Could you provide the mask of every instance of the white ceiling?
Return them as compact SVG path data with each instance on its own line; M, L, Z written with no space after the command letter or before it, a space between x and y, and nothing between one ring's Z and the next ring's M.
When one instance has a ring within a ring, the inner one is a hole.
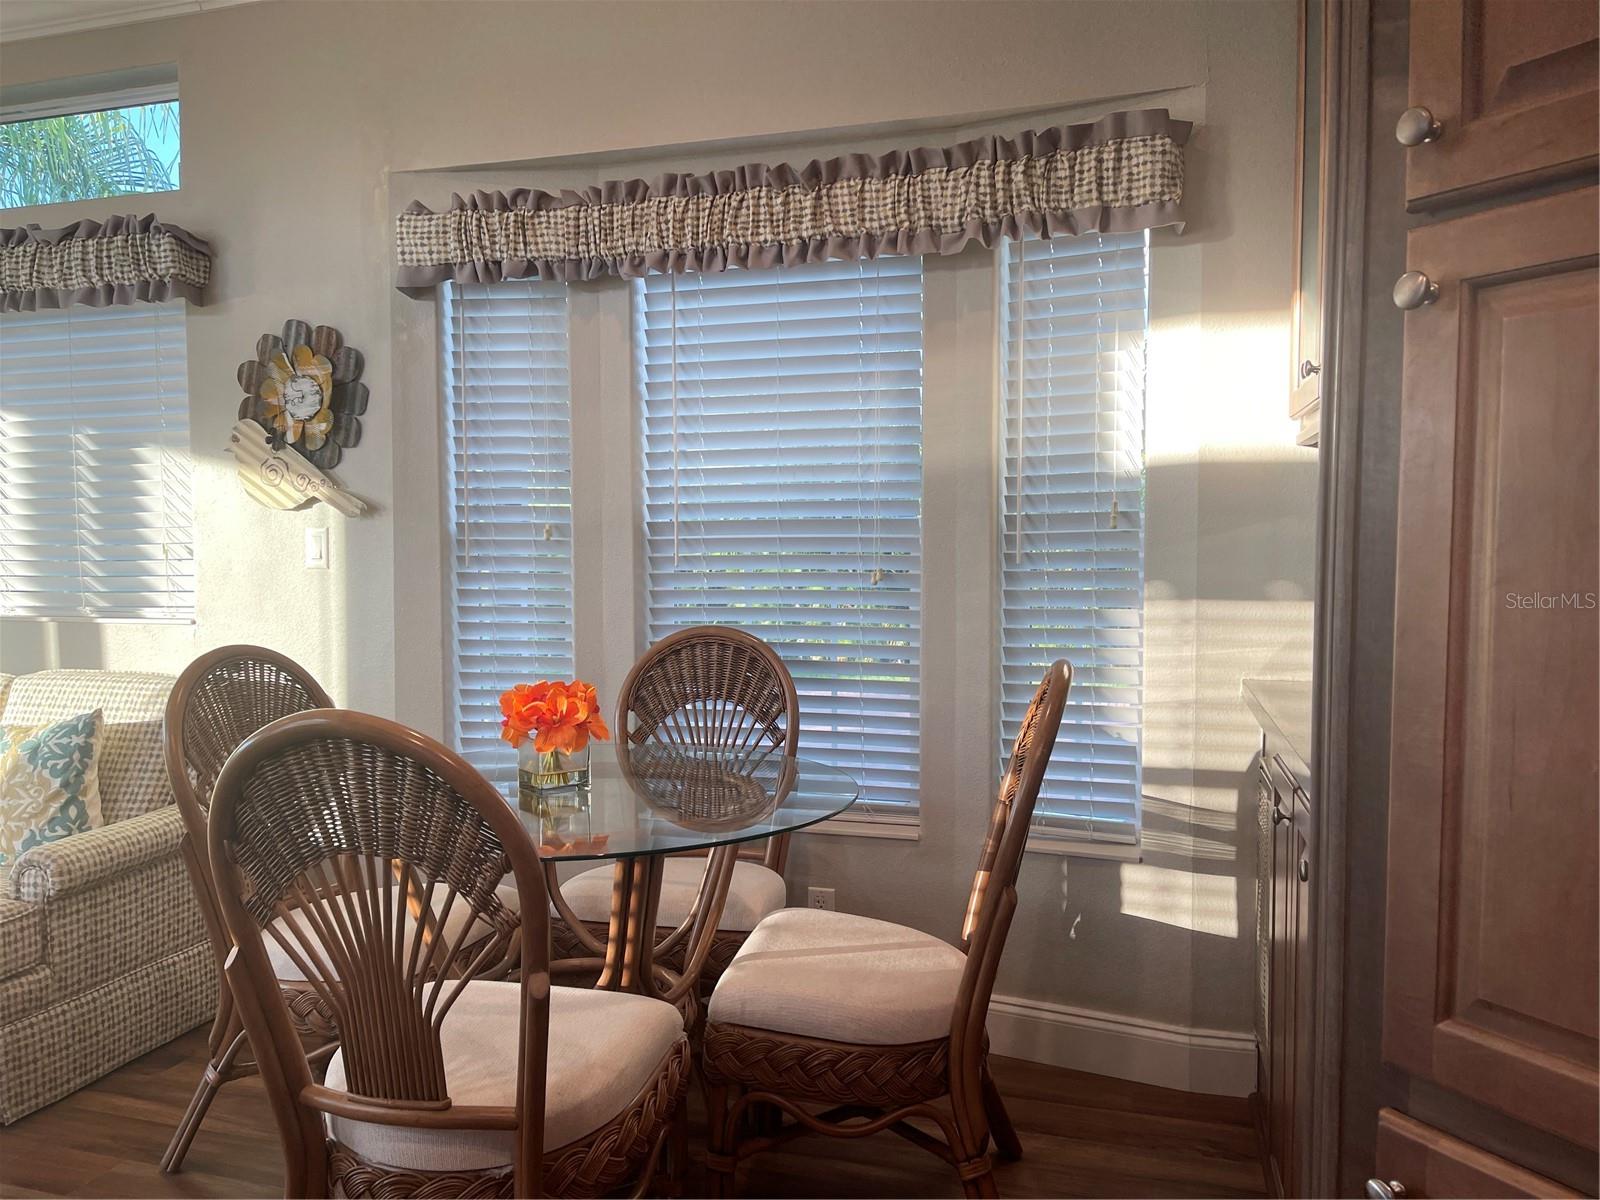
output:
M254 0L5 0L0 5L0 41L12 41L97 28L117 26L193 13L258 1Z

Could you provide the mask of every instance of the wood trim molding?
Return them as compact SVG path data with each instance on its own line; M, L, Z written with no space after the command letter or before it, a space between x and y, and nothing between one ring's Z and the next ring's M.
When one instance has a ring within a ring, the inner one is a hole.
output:
M10 42L191 15L211 10L259 2L259 0L144 0L144 2L100 4L77 3L57 5L55 16L46 10L19 17L8 17L0 41Z
M1351 694L1349 665L1354 652L1355 573L1361 480L1360 439L1367 210L1371 7L1367 0L1334 6L1329 25L1327 101L1329 185L1324 227L1323 366L1318 521L1318 583L1313 672L1313 794L1318 798L1313 823L1319 851L1311 900L1314 974L1311 1052L1314 1061L1304 1154L1303 1183L1315 1194L1335 1194L1341 1130L1339 1118L1343 1053L1347 780Z
M987 1027L993 1054L1192 1092L1245 1097L1256 1087L1256 1046L1253 1032L1193 1028L1034 999L996 995L990 1001Z

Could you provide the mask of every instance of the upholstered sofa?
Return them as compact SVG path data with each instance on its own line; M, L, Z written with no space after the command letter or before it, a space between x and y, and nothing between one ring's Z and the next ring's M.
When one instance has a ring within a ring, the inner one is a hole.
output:
M104 826L32 848L18 856L0 885L0 1124L9 1124L205 1021L214 1009L217 983L213 959L179 848L184 829L168 786L162 751L162 720L172 678L153 674L59 670L0 677L0 724L36 724L101 708L105 725L99 772Z

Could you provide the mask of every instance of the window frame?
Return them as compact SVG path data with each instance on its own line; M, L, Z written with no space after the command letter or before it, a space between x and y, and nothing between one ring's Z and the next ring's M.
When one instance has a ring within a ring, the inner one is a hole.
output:
M1002 585L999 567L999 353L1000 251L974 245L957 256L924 256L922 649L920 709L922 794L918 817L903 823L855 821L850 813L800 832L919 841L923 821L934 820L939 844L969 828L977 838L996 795L999 633L995 617ZM642 500L641 424L632 281L607 277L569 285L574 519L576 612L574 630L576 663L599 686L608 711L628 669L649 644ZM440 555L422 554L424 542L397 547L397 578L434 580L397 598L397 625L413 638L449 655L448 581L441 568L450 543L445 529L441 448L426 469L433 486L396 497L397 517L433 534ZM398 308L396 335L427 349L396 380L396 416L439 428L437 317L432 303ZM450 666L424 654L397 664L401 717L448 738L445 684ZM1181 248L1151 239L1151 347L1167 345L1157 333L1159 311L1187 310L1194 284ZM1183 432L1166 420L1171 364L1151 351L1146 451L1169 454ZM1087 858L1137 859L1139 850L1077 841L1054 843L1034 837L1028 851ZM1173 734L1168 721L1152 733L1147 710L1145 750L1166 748ZM1146 513L1153 534L1182 518L1165 505ZM1164 689L1172 684L1171 669L1149 662Z
M183 145L182 103L175 69L156 68L152 71L130 71L134 78L156 76L153 82L136 82L84 91L61 92L55 84L0 89L0 125L38 121L169 103L177 105L178 137L178 163L182 163ZM167 189L123 192L59 199L27 207L51 207L57 205L111 201L148 196L172 197L182 191L181 165L175 186ZM105 75L82 80L59 81L59 87L79 82L92 86L95 81L110 81ZM38 93L38 98L5 100L6 95ZM0 205L0 212L19 211L19 207Z

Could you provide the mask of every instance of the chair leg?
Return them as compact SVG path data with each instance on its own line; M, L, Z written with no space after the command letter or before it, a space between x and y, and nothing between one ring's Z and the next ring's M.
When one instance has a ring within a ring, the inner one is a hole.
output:
M673 1197L684 1197L687 1193L687 1175L689 1159L689 1134L687 1097L685 1097L674 1116L669 1148L669 1172L667 1181L669 1194Z
M216 1055L208 1062L188 1107L161 1161L161 1170L165 1173L176 1173L180 1169L192 1142L218 1090L228 1078L234 1061L246 1041L246 1034L240 1028L227 1043L220 1055Z
M213 1024L208 1034L208 1049L212 1059L220 1054L237 1031L236 1008L231 990L225 979L219 979L219 994Z
M708 1196L717 1200L733 1195L738 1131L730 1127L731 1085L706 1081L705 1093L707 1114L707 1128L706 1183Z
M986 1063L982 1072L982 1090L983 1104L998 1153L1003 1160L1016 1161L1022 1157L1022 1145Z
M978 1160L970 1165L977 1169L978 1162L982 1162L981 1171L968 1178L964 1173L962 1183L964 1197L981 1198L981 1200L997 1200L999 1194L987 1155L982 1160Z

